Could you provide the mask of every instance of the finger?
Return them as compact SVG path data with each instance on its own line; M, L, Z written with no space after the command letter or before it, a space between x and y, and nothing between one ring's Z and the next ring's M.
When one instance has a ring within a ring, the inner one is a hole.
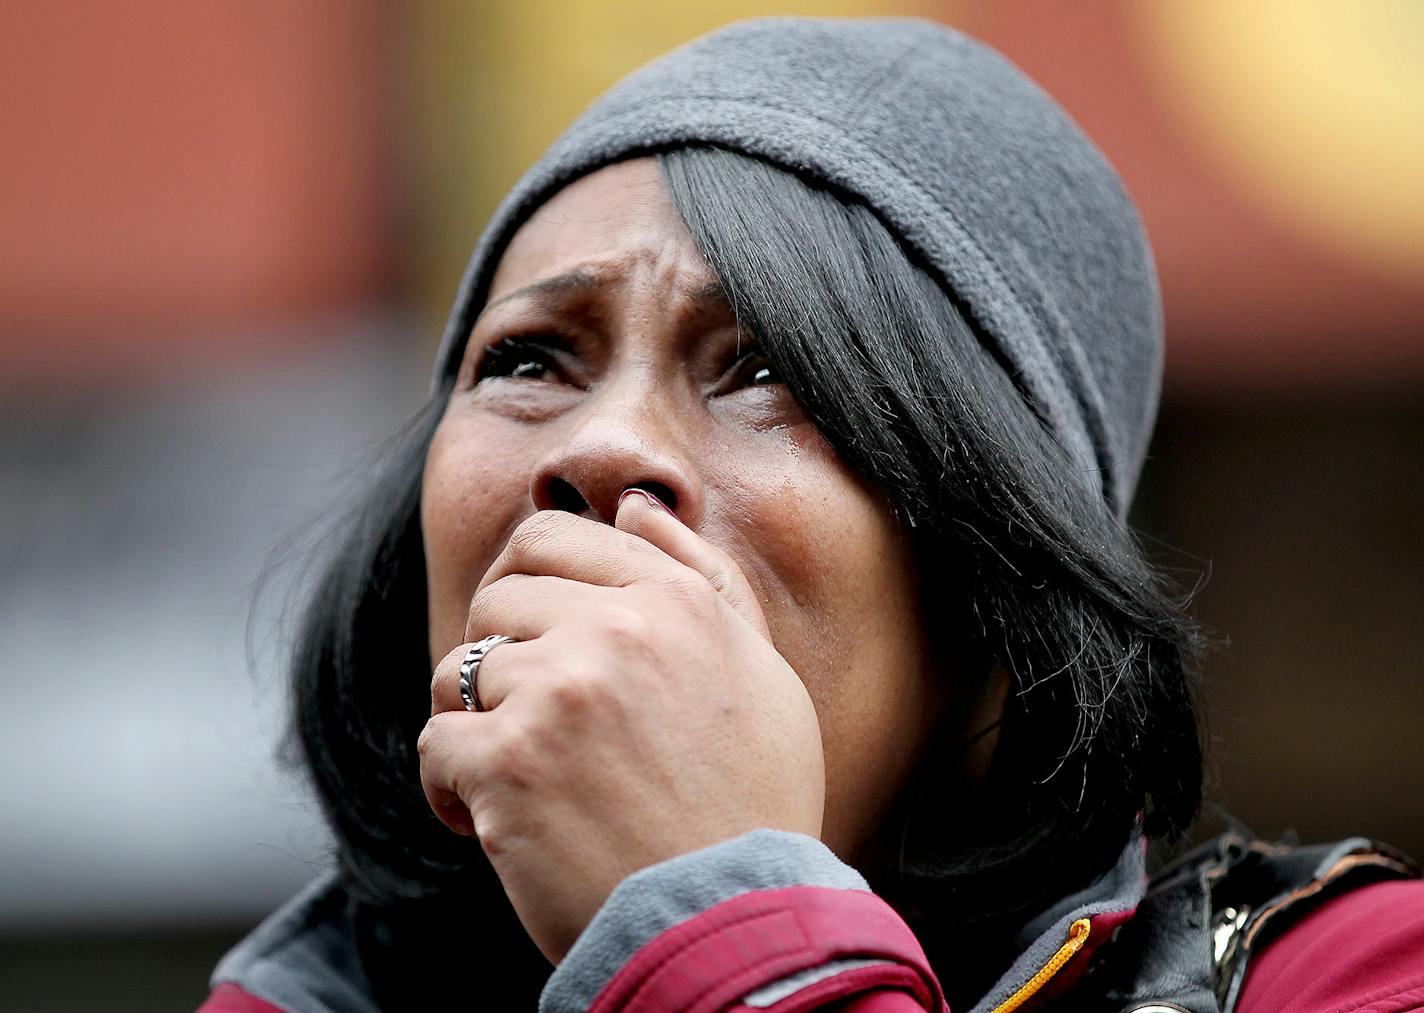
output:
M654 579L660 574L666 574L671 563L665 554L641 538L600 522L563 511L539 511L521 523L481 580L477 592L497 580L514 573L560 577L594 585L617 587Z
M615 519L615 527L654 545L664 553L701 575L734 610L770 641L769 630L759 602L738 565L728 554L691 530L653 496L640 488L629 488L621 494Z
M501 634L523 641L536 639L570 614L569 610L587 606L586 594L581 593L592 585L562 577L511 572L495 581L482 584L471 600L464 634L466 642L474 642L490 634Z
M487 719L484 715L464 713L442 713L432 717L423 730L418 740L421 784L428 802L439 819L452 830L466 836L476 836L474 824L466 800L473 790L471 779L479 737Z
M499 644L487 651L473 672L473 680L482 711L493 711L514 685L527 680L529 674L538 671L537 666L528 664L536 641ZM431 716L450 711L467 711L459 688L461 667L473 643L466 643L447 654L435 668L431 685Z

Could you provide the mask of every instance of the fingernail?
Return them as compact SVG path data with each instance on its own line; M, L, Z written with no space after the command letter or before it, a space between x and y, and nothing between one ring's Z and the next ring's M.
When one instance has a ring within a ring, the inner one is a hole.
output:
M638 487L629 487L620 494L620 505L625 498L631 494L640 494L654 507L671 516L676 517L675 513L655 495L648 490Z

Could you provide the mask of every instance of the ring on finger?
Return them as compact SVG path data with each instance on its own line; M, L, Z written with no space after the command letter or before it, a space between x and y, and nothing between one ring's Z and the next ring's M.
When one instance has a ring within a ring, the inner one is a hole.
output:
M479 666L490 651L495 647L505 643L518 642L513 638L505 635L491 634L471 646L460 666L459 690L466 710L473 712L485 712L479 696L477 684Z

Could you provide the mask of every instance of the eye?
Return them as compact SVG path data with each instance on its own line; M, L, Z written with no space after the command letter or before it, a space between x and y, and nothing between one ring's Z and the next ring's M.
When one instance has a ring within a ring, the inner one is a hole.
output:
M769 386L784 383L767 355L754 345L736 359L728 369L720 386L720 393L729 393L746 387Z
M539 341L505 337L486 347L475 373L476 384L486 379L499 377L536 380L548 379L556 370L556 355L563 344L552 338Z

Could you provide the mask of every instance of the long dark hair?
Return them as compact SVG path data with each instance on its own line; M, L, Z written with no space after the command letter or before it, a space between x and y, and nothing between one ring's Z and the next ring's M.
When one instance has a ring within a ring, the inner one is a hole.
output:
M673 199L747 331L757 335L793 394L849 465L888 496L915 548L922 599L944 648L1009 672L1012 686L991 771L977 787L963 784L961 742L939 742L922 761L862 872L909 918L931 952L1001 937L1037 909L1092 880L1113 865L1138 820L1150 837L1174 837L1188 826L1200 800L1202 760L1192 691L1193 627L1102 497L1071 474L1074 462L1054 440L970 318L864 204L755 159L713 148L687 148L658 154ZM419 511L420 469L448 390L441 388L407 428L349 519L343 541L311 597L293 660L294 732L339 844L341 864L352 895L371 907L392 909L425 898L477 895L499 905L498 885L475 845L446 831L429 811L419 786L415 742L429 712L426 589Z

